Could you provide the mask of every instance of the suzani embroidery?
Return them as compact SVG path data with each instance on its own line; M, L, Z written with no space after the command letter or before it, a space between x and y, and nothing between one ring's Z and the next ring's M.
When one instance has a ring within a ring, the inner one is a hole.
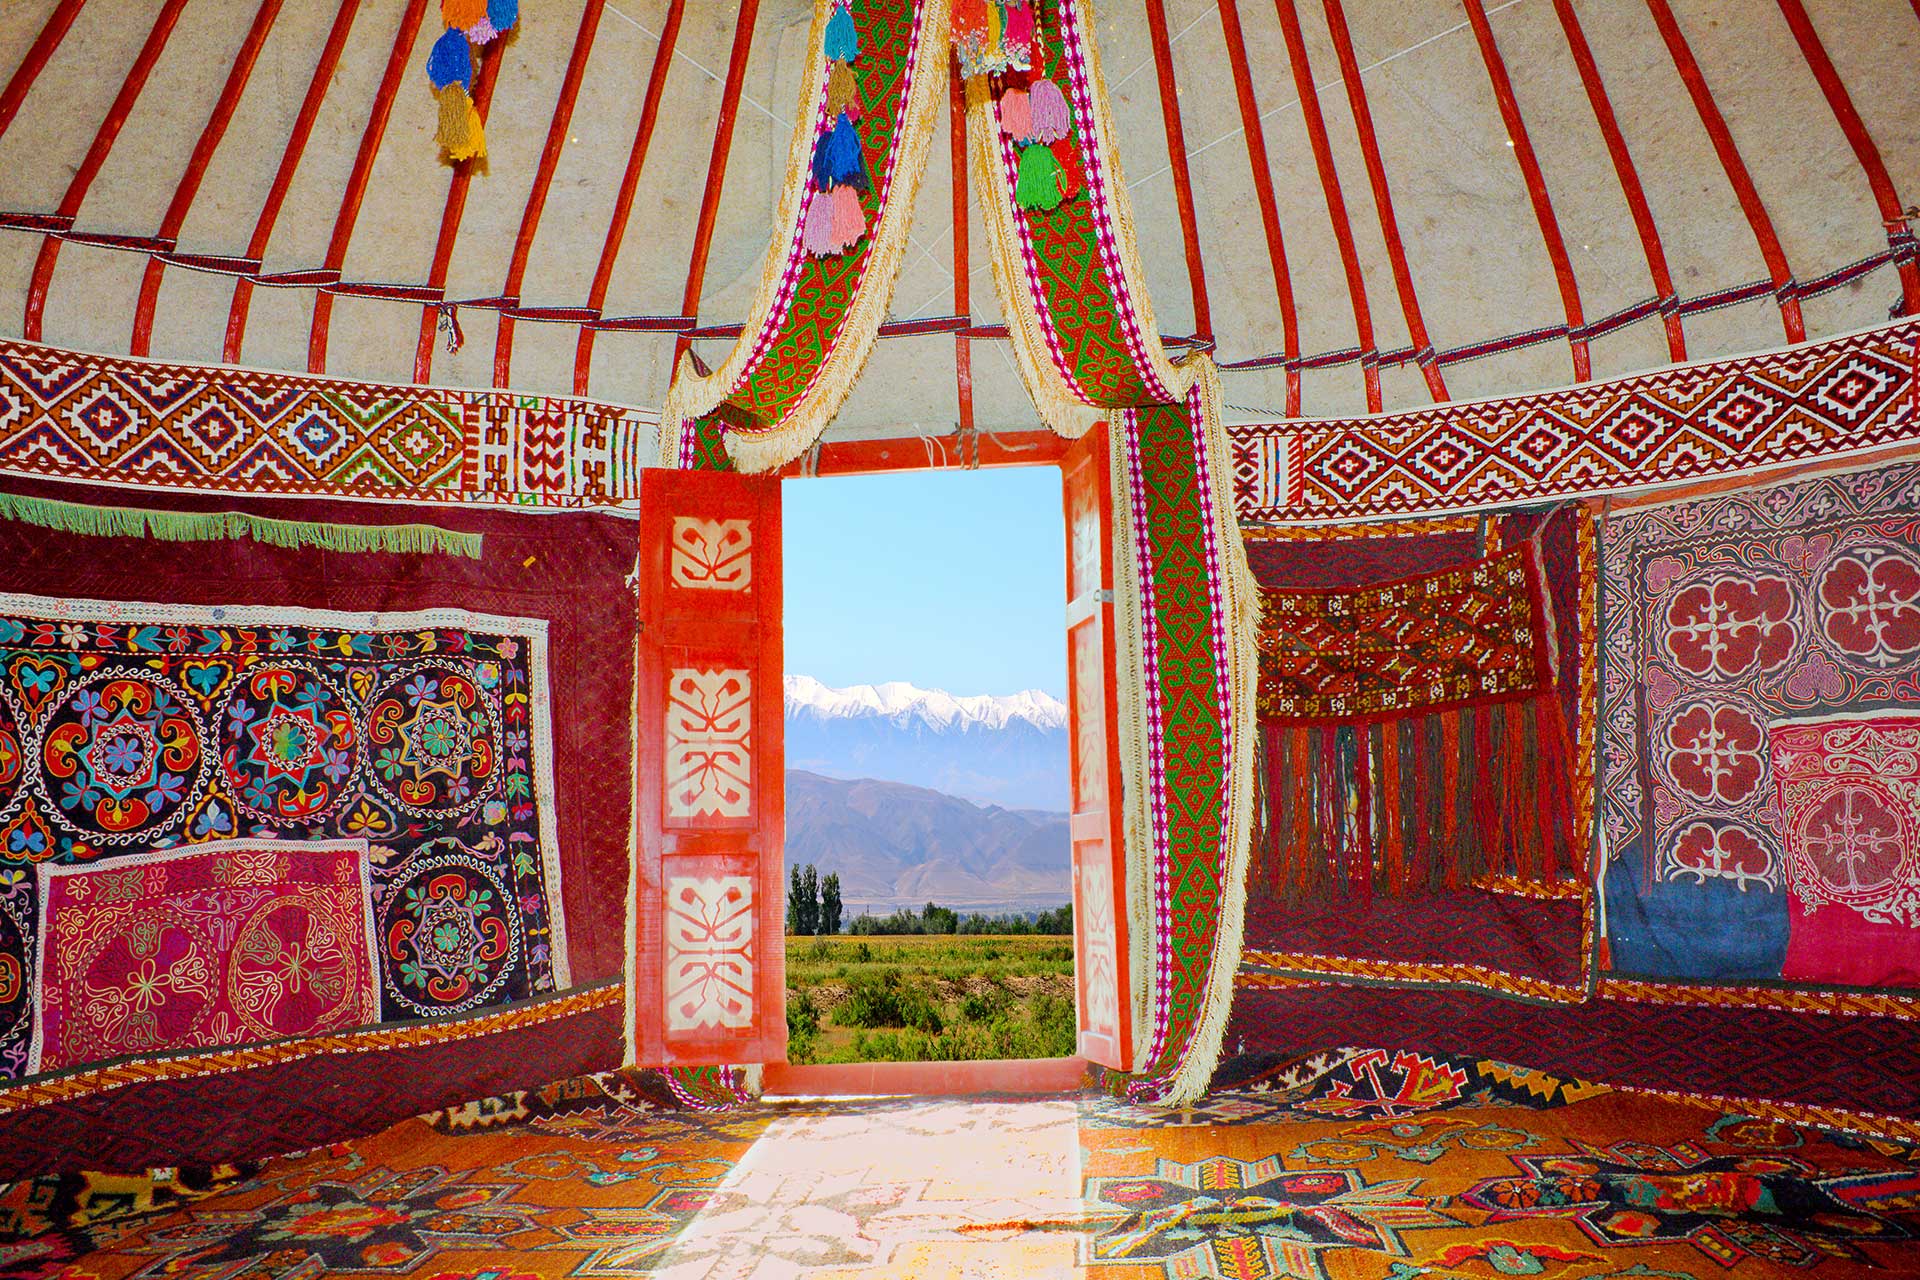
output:
M140 1053L225 1046L343 1029L375 1022L378 1006L372 949L366 840L287 842L255 838L111 859L97 865L39 865L41 982L32 1070L53 1070Z
M28 1071L31 991L59 977L35 972L47 902L32 870L38 864L59 880L74 868L109 872L187 846L232 839L365 842L363 899L372 943L360 946L370 968L370 1000L345 1021L317 1017L310 1026L225 1020L220 1032L144 1033L110 1050L232 1043L375 1022L429 1017L518 1000L567 985L546 686L546 622L448 610L380 615L263 607L199 607L0 595L0 1079ZM40 1045L49 1065L91 1060L92 1052ZM160 955L153 938L128 972Z

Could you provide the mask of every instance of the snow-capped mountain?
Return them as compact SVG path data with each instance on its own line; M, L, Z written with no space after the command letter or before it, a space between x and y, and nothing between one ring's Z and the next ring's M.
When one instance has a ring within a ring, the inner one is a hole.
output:
M1041 691L1029 690L1008 696L960 696L898 682L834 689L807 675L788 675L785 680L787 765L841 779L867 778L925 787L979 803L1060 812L1068 807L1068 712L1064 704Z

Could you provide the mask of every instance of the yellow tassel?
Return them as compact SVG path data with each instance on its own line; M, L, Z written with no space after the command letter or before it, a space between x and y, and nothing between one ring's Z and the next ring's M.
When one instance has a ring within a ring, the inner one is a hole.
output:
M482 122L467 92L456 83L439 91L440 111L436 142L449 161L462 161L486 154Z
M827 119L831 122L850 104L859 104L859 94L856 80L850 67L845 62L836 62L829 76L827 88Z
M442 23L445 27L464 29L470 27L488 14L488 0L441 0Z

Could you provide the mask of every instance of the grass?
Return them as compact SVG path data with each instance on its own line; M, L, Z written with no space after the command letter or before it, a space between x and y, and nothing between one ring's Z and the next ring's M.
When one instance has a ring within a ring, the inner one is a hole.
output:
M920 935L852 937L790 937L787 941L788 1058L791 1062L936 1061L1070 1056L1075 1050L1072 938L1055 936Z

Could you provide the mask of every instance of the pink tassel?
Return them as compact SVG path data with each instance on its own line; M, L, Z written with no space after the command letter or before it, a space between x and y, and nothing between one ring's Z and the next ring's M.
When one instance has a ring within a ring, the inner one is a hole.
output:
M832 237L836 244L836 252L846 250L867 233L866 213L861 203L859 192L852 187L843 185L835 188L831 194L832 206Z
M488 18L484 16L466 30L466 35L471 42L480 45L484 45L499 37L499 33Z
M1034 82L1029 91L1030 137L1036 141L1050 143L1065 138L1069 132L1071 121L1068 105L1060 88L1051 79L1041 79Z
M1002 132L1017 141L1026 140L1031 134L1032 126L1029 95L1027 91L1016 89L1009 89L1001 95L999 101L1000 123Z
M815 192L810 201L803 223L801 237L803 251L812 256L826 256L840 251L833 238L834 218L833 203L828 193Z

